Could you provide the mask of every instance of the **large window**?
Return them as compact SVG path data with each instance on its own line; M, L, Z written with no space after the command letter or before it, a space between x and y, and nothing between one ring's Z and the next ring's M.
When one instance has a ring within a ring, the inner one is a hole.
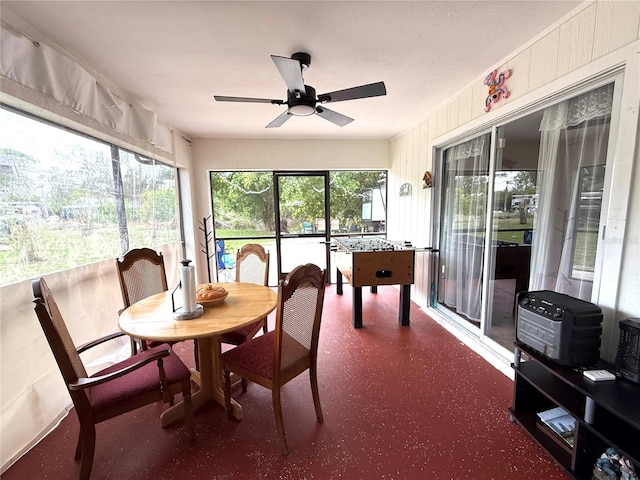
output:
M356 171L344 171L325 172L218 171L210 174L218 271L226 270L229 265L234 266L233 255L242 245L249 242L261 243L271 254L271 263L270 283L275 285L281 272L276 270L276 266L281 266L286 271L289 264L293 265L310 261L309 252L319 246L325 249L324 240L332 236L363 235L386 235L386 184L387 172L382 170ZM325 182L328 177L329 196L325 196ZM294 254L298 251L302 252L299 257Z
M273 172L259 171L240 171L211 172L211 185L215 223L216 238L257 238L262 237L273 238L275 234L275 216L274 181ZM330 197L331 234L373 233L384 234L386 226L386 171L329 171ZM311 184L290 193L286 207L287 215L280 220L287 223L280 226L284 230L305 233L325 231L324 218L324 207L309 200L308 192L322 187Z
M339 229L335 233L345 233L349 234L369 232L386 233L386 171L331 171L330 176L330 197L331 217L338 220Z
M174 169L157 161L52 125L2 107L0 111L0 248L0 285L13 283L24 279L118 256L131 248L145 246L152 247L179 239Z

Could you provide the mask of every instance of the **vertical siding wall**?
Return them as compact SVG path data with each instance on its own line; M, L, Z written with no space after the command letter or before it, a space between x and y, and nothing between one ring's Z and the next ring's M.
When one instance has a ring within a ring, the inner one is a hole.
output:
M480 77L463 91L442 105L436 107L420 124L391 141L392 166L390 170L388 227L389 238L412 241L417 246L430 246L432 223L432 205L431 190L422 190L422 174L433 169L433 147L463 133L466 125L470 129L490 118L497 118L522 105L523 101L532 102L542 99L543 93L536 94L537 90L640 39L640 1L599 1L588 5L563 23L515 53L497 68L501 71L511 68L514 73L507 83L511 96L494 106L489 114L484 112L484 101L488 89L483 83L484 77ZM637 158L637 145L634 155L636 165L631 188L632 194L625 244L626 253L619 282L618 305L621 310L637 311L637 293L640 289L640 263L633 258L639 244L640 218L640 176ZM427 305L430 280L427 270L426 253L417 257L415 291L413 298L422 305ZM413 184L413 196L401 198L398 194L401 185L407 182ZM639 62L637 48L631 61ZM488 74L495 66L486 69Z

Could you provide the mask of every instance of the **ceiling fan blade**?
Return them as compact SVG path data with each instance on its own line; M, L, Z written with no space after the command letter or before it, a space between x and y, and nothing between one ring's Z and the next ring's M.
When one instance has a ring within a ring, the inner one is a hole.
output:
M300 61L289 58L279 56L271 55L272 59L284 81L289 91L293 93L297 90L303 93L306 93L306 91L302 74L302 69Z
M279 127L285 123L292 115L290 114L288 110L286 110L286 111L277 117L264 128L274 128Z
M359 86L337 91L332 92L320 95L318 95L318 101L322 103L335 102L364 98L386 95L386 88L384 82L375 83Z
M286 103L282 100L266 99L260 98L240 97L222 96L214 95L214 99L217 101L233 102L254 103L267 103L271 104L282 105Z
M316 107L316 114L322 118L331 122L341 127L343 127L355 120L354 119L326 108L322 107Z

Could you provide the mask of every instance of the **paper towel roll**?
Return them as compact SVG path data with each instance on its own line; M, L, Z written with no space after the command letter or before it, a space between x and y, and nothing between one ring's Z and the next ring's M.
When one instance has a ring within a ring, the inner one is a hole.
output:
M196 298L195 267L188 264L192 261L186 259L181 261L182 266L180 268L180 277L182 297L183 313L190 313L195 311L197 307Z

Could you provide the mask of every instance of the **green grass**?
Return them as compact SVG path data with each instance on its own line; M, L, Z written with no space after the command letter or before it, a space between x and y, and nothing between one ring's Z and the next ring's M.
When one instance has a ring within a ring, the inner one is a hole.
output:
M227 253L234 253L249 241L244 239L242 240L227 240L226 238L242 237L243 238L247 237L249 238L268 235L275 237L275 233L256 230L232 229L216 229L216 234L217 238L225 238L225 249ZM249 242L263 245L268 244L272 244L275 238L265 239L254 238Z
M5 285L38 276L104 260L110 258L115 258L122 255L118 227L101 225L87 228L72 222L62 222L56 225L41 224L27 228L13 228L7 243L0 246L0 284ZM175 228L155 229L155 239L151 240L151 230L148 224L129 225L129 247L154 246L178 240L178 233Z
M533 229L533 216L527 215L525 224L521 224L519 215L512 213L506 213L504 214L496 214L494 218L494 232L496 240L517 243L523 243L524 231Z

